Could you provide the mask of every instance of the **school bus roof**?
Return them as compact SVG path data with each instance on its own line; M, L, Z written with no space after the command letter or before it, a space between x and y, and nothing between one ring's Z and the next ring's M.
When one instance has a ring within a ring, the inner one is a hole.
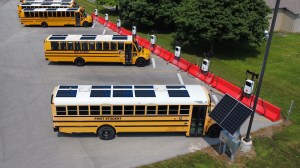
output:
M26 8L21 11L28 12L36 12L51 11L77 11L81 9L79 8L33 8L35 9L30 8Z
M125 36L121 35L51 35L46 38L46 41L117 41L132 42L132 36L130 35Z
M18 6L27 7L38 7L42 6L51 7L58 7L56 8L63 7L68 7L71 5L69 4L64 4L50 3L46 3L44 4L21 4Z
M21 2L26 3L51 3L62 2L66 3L69 2L73 2L74 1L75 3L75 0L24 0Z
M210 101L208 93L204 87L200 85L183 85L179 86L169 85L157 85L139 86L135 85L119 86L114 85L98 86L87 85L67 86L61 86L56 86L53 92L53 102L55 106L64 105L193 105L207 105Z

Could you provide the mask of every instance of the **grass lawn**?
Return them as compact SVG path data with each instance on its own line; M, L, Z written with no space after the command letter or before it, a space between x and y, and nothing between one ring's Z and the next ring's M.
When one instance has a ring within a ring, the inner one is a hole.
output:
M291 102L294 99L295 107L291 116L292 124L278 131L271 137L254 137L254 145L256 156L254 159L245 159L242 163L248 167L298 167L300 164L300 112L299 108L300 100L300 34L279 33L275 33L272 43L260 97L280 107L284 116L286 116ZM212 59L212 65L211 69L213 73L241 87L245 79L245 73L247 69L259 73L260 71L266 44L253 48L248 46L240 45L235 46L223 44L218 44L216 48L215 54ZM226 166L226 163L217 162L202 151L194 153L146 166L147 167L218 167ZM183 47L183 53L182 57L195 64L203 56L204 50L202 46L196 47ZM159 45L173 52L173 34L158 34L157 36ZM95 4L86 0L76 0L80 5L86 7L87 13L91 13L95 8ZM99 7L100 16L104 16L104 13L109 13L110 21L116 22L118 16L106 9ZM149 39L149 34L138 32L139 35Z

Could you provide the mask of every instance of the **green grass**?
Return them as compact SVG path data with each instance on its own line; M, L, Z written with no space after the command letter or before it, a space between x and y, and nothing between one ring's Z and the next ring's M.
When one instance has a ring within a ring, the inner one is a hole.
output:
M254 146L257 157L253 159L245 159L244 164L248 167L298 167L300 163L300 111L298 107L300 103L300 34L289 34L275 33L273 39L267 65L260 97L282 108L282 112L286 117L291 101L295 100L295 107L292 112L291 118L292 124L282 130L278 131L270 138L254 137ZM258 47L251 47L241 44L237 45L231 44L216 44L215 54L212 59L212 65L211 69L213 73L231 82L240 87L243 85L245 78L245 73L247 69L260 73L260 71L266 45L265 43ZM200 151L168 160L152 164L144 167L219 167L226 164L222 164ZM203 45L190 47L184 46L182 57L193 63L197 63L199 59L203 57L204 49ZM173 52L174 51L173 38L174 34L158 34L157 36L159 45ZM88 13L94 12L95 4L84 0L77 0L81 6L85 6ZM110 20L115 22L118 16L114 13L99 6L100 15L104 16L104 13L109 13ZM149 34L146 32L138 32L139 35L149 39Z

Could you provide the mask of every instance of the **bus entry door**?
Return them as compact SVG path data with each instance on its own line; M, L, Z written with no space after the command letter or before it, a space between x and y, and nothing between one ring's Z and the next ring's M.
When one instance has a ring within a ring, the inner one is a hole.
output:
M206 107L204 106L193 106L192 116L191 120L190 129L190 136L202 136L203 134L204 125L206 113Z
M132 63L132 44L125 44L125 65L131 65Z
M75 16L76 26L79 27L80 25L80 13L76 12L75 11Z

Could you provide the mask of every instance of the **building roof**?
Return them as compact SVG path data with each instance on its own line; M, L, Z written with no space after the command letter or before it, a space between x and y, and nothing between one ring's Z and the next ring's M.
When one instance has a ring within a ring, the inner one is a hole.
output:
M285 8L292 12L292 13L296 14L300 14L300 0L281 0L280 5L279 9L280 8ZM276 8L275 7L276 1L278 0L265 0L267 5L272 9Z

